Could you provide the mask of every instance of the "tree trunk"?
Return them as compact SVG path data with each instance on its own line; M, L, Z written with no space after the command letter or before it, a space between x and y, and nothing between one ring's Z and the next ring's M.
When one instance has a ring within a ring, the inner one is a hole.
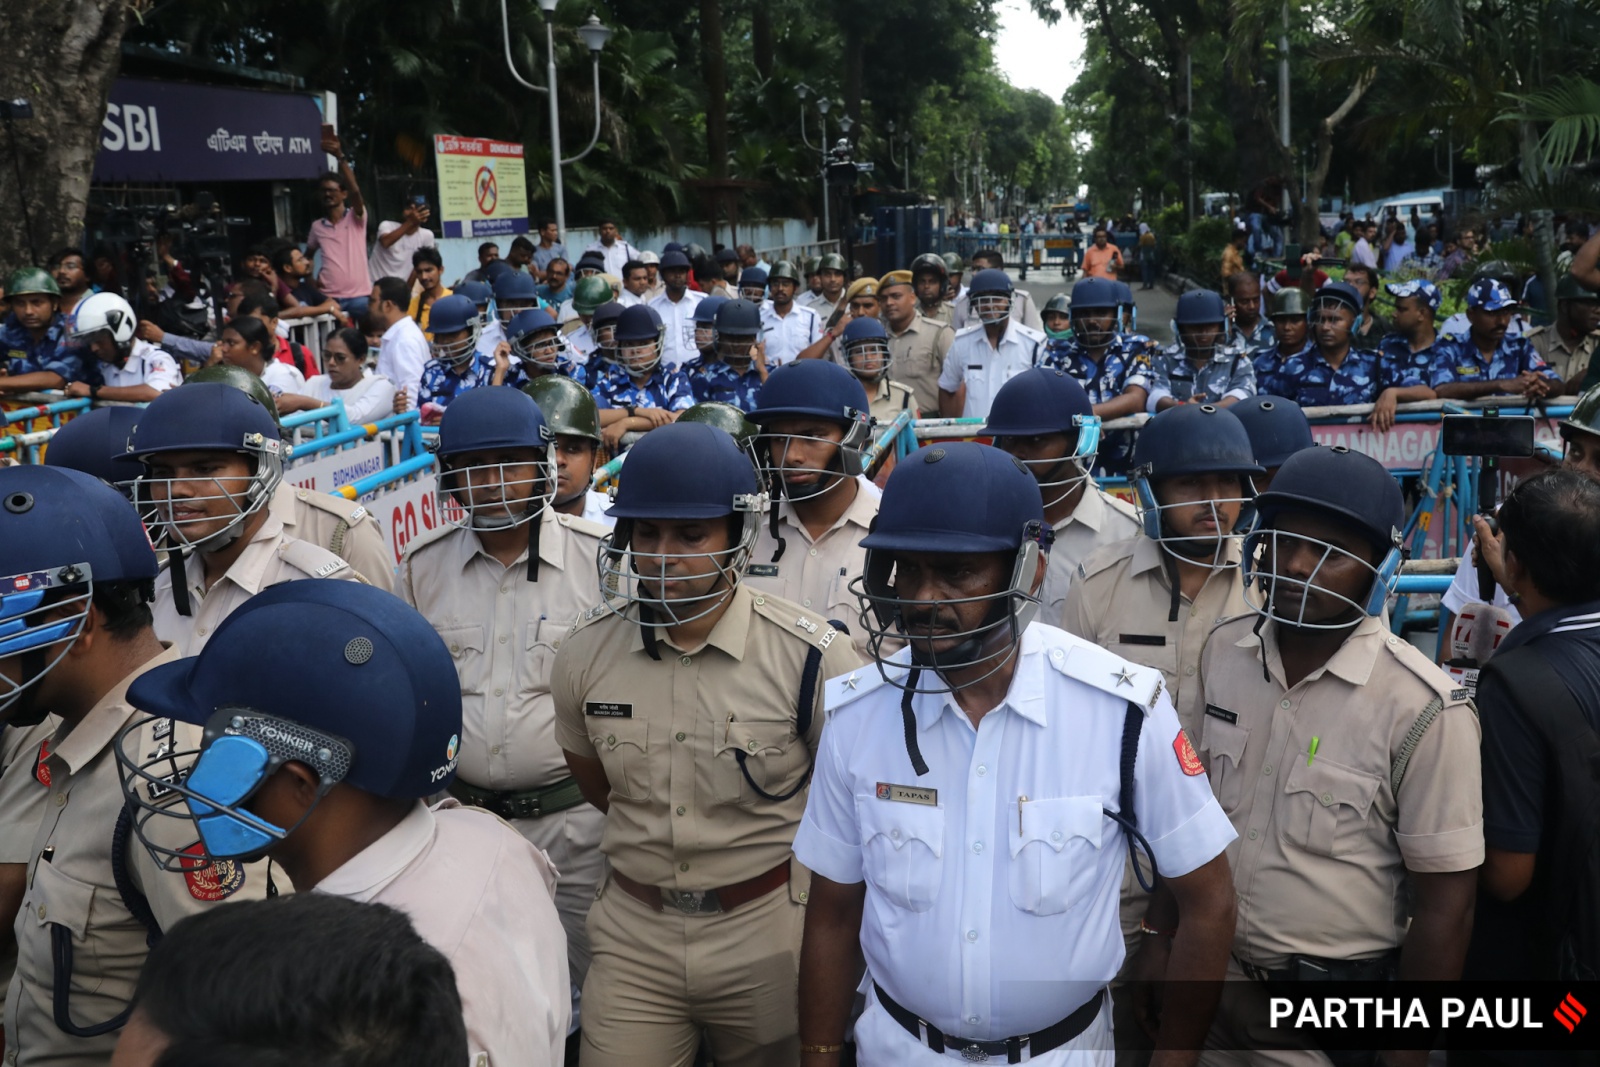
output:
M708 175L712 178L726 178L728 173L728 146L726 78L721 0L700 0L699 15L703 78L707 95L706 126Z
M0 100L26 99L33 108L33 119L13 119L0 145L0 211L14 223L0 228L0 270L6 274L23 264L38 263L57 248L82 243L90 179L110 89L120 65L120 47L130 0L7 0L6 30L0 34Z
M1318 123L1317 157L1315 166L1308 175L1306 196L1300 205L1298 236L1302 245L1308 247L1313 244L1320 233L1319 206L1323 188L1331 163L1334 131L1348 116L1376 79L1376 67L1370 67L1361 71L1342 102L1335 110Z
M772 17L769 6L763 2L757 2L752 9L752 41L753 61L760 79L769 81L773 75L775 64L775 56Z

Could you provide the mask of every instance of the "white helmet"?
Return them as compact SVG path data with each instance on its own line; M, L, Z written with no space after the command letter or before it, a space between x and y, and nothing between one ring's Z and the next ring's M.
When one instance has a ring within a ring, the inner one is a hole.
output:
M118 361L125 360L130 353L137 323L137 318L130 304L121 296L108 292L89 295L77 306L73 339L85 340L102 331L109 332L117 348Z

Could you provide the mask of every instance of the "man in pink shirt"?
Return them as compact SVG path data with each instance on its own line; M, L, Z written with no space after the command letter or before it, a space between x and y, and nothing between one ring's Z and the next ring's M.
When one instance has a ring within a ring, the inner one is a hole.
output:
M306 254L322 253L322 261L316 288L337 300L344 312L360 322L367 313L372 285L368 272L365 203L338 136L325 127L322 148L337 159L339 170L320 179L321 193L327 214L312 223L306 244Z

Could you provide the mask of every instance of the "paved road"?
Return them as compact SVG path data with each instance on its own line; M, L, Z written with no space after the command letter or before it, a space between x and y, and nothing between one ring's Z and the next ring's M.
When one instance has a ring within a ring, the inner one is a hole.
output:
M1139 331L1162 343L1171 342L1170 322L1175 312L1176 296L1160 285L1151 290L1141 291L1136 280L1132 284L1137 307ZM1076 278L1069 280L1063 278L1059 269L1044 268L1038 270L1030 269L1026 281L1022 280L1018 271L1010 268L1007 272L1019 288L1028 290L1040 308L1053 295L1070 289Z

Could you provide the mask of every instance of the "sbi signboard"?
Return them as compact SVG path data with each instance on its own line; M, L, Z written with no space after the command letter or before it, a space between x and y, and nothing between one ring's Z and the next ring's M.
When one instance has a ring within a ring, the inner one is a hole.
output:
M277 180L317 178L326 163L320 147L321 112L313 96L119 77L114 84L101 129L101 140L92 177L95 182L202 182L222 180Z

